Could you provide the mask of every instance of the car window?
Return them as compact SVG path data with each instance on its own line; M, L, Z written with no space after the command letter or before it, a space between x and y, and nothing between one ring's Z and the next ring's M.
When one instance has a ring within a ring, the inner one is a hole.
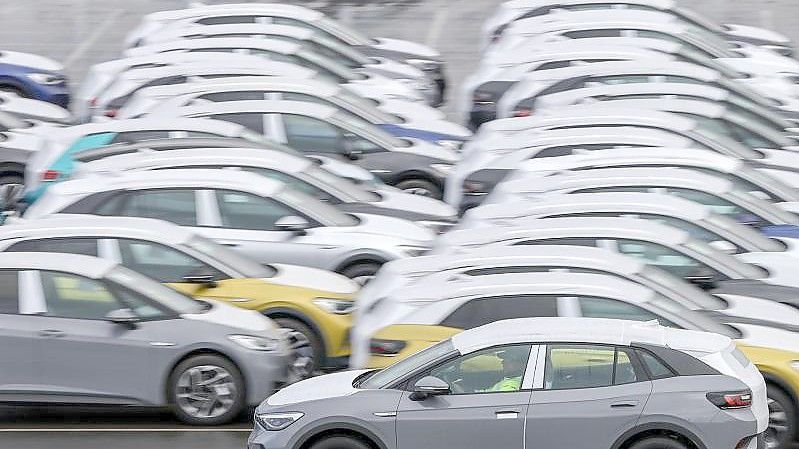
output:
M515 243L512 245L560 245L597 247L597 239L588 237L576 237L574 238L553 238L534 240L523 240Z
M307 151L331 153L335 153L343 151L343 132L337 127L318 119L304 116L289 114L284 114L283 119L287 138L289 146L301 151Z
M157 243L131 239L118 239L119 249L123 265L133 270L164 283L175 283L184 282L184 276L211 275L215 280L228 279L228 276L208 264L173 248Z
M261 100L265 99L265 93L261 91L230 91L226 92L218 92L201 95L195 99L215 102L240 101L257 100Z
M117 134L111 143L134 143L146 140L163 139L169 137L169 131L163 130L151 130L149 131L137 131L121 132Z
M595 37L617 37L621 36L621 30L617 29L598 29L594 30L581 30L566 32L562 34L562 35L572 39L597 38Z
M536 67L533 71L556 69L569 67L571 65L569 61L551 61L553 62L548 62L540 65Z
M289 186L291 189L299 191L325 202L332 204L341 204L340 200L327 192L307 182L285 173L275 170L258 167L244 167L244 170L253 172L268 178L280 181Z
M521 390L521 386L532 345L523 344L489 348L465 355L444 363L430 371L429 375L440 379L448 384L453 395L488 393L517 392Z
M275 223L281 218L294 215L305 217L282 203L266 198L243 192L220 190L216 194L223 226L227 228L238 229L261 230L266 231L277 230Z
M183 226L195 226L197 222L196 215L195 192L187 189L173 190L166 189L162 190L141 191L130 194L127 198L121 210L121 215L126 216L161 219Z
M675 250L662 245L649 242L635 240L619 239L617 242L617 248L620 253L645 260L647 264L653 265L681 278L696 276L700 274L713 273L718 274L715 270L697 260Z
M98 257L97 243L97 239L93 238L52 238L50 239L39 239L22 241L14 244L5 250L8 252L44 252L74 254L78 254Z
M327 39L330 39L339 43L349 46L350 44L334 35L315 26L307 22L285 17L272 17L272 22L276 24L286 25L298 27L313 31L315 35L321 36Z
M469 329L493 322L507 319L533 317L554 317L558 316L557 310L556 297L552 296L530 295L521 295L517 296L506 296L482 298L475 298L461 305L441 322L442 326L464 329Z
M650 82L650 77L646 75L612 75L610 76L601 76L593 77L587 81L588 83L593 82L598 82L604 84L612 85L623 84L642 83L646 83Z
M103 283L97 280L67 273L47 271L41 271L41 279L47 311L45 315L66 318L92 319L101 320L110 312L126 307L111 292Z
M313 103L325 105L333 107L339 110L339 107L331 102L318 97L306 94L299 93L293 92L281 92L281 100L292 101L296 101Z
M727 216L740 223L746 223L757 224L768 223L768 221L746 209L745 209L730 201L715 195L691 189L679 188L667 188L668 193L706 206L716 213Z
M254 132L262 135L264 132L264 114L256 112L254 113L236 113L216 114L210 115L210 118L235 123L241 125Z
M618 350L611 346L576 344L548 345L544 376L544 389L551 390L574 389L604 387L629 383L638 381L638 377L627 350Z
M580 297L579 301L582 317L597 318L622 319L636 321L645 321L658 320L663 326L670 326L672 323L638 306L625 302L613 299L592 297Z
M670 367L669 367L658 358L648 351L641 349L636 349L636 352L640 360L642 361L645 368L648 372L651 379L660 379L674 376L674 374Z
M236 24L256 23L256 16L250 15L238 15L234 16L228 16L208 17L197 20L196 23L204 25Z
M14 270L0 270L0 314L17 314L19 311L18 296L18 272Z

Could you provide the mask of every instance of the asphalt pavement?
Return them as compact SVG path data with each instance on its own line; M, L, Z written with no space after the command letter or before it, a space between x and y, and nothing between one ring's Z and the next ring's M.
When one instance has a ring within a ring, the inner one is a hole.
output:
M221 428L190 427L179 424L167 413L138 410L79 409L71 407L39 408L7 406L0 409L0 449L222 449L243 448L251 423L246 419ZM116 58L122 49L122 39L147 12L184 7L188 2L178 0L4 0L0 4L0 49L36 53L61 61L75 86L92 64ZM438 48L447 62L448 75L453 86L457 86L475 67L479 59L478 45L480 26L502 0L321 1L289 1L320 9L369 35L414 40ZM773 28L799 43L799 0L681 0L682 4L723 23L736 23ZM444 109L451 113L451 107L445 104Z

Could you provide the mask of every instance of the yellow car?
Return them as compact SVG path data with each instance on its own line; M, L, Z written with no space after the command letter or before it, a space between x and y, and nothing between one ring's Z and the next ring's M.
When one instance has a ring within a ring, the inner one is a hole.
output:
M351 314L358 285L346 277L323 270L280 264L264 266L230 249L170 223L151 219L119 217L95 217L86 215L51 218L3 226L0 230L0 251L57 252L74 253L112 258L128 268L155 279L197 299L208 298L225 301L236 306L260 312L276 321L280 326L292 330L299 346L305 344L311 351L309 369L346 367L350 353L349 333L352 321Z

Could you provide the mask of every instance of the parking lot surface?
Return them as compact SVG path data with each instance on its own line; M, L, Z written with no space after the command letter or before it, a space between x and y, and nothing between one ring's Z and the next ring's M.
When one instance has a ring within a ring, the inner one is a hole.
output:
M0 449L11 448L42 449L149 448L192 449L215 448L243 448L250 426L248 419L220 428L196 428L178 424L170 415L145 411L78 410L67 408L46 409L7 407L0 409ZM3 49L36 53L62 61L75 87L90 65L119 57L122 39L139 21L144 14L154 11L184 7L187 2L173 0L30 0L0 2L0 41ZM413 1L298 1L293 3L319 8L369 35L416 40L439 49L447 63L448 74L454 87L468 75L478 61L479 29L501 0L417 0ZM684 0L683 3L717 21L747 24L771 28L799 42L799 3L795 0ZM444 109L451 113L452 97ZM453 87L450 96L458 91Z

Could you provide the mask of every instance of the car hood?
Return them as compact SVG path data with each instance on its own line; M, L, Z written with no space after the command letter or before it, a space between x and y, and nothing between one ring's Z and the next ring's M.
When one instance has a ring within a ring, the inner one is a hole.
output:
M402 100L389 100L381 100L377 108L387 113L397 115L404 118L409 117L418 120L436 119L445 120L446 116L442 111L420 103Z
M251 332L267 333L274 334L273 338L280 338L280 332L276 325L269 319L257 312L232 306L216 300L208 298L200 298L200 299L213 305L211 309L200 313L188 314L182 314L181 317L185 319L201 321L212 323Z
M349 228L352 233L360 235L370 234L382 237L389 237L407 241L414 244L419 243L430 244L436 236L433 232L408 220L392 217L361 213L354 214L361 222L357 225Z
M372 47L380 50L389 51L398 54L405 54L409 58L422 58L436 60L441 60L441 55L437 50L419 43L410 41L391 38L376 38Z
M272 284L278 284L286 286L305 288L329 292L339 294L354 294L358 291L359 285L346 277L329 271L302 266L279 264L271 264L277 271L276 275L264 280Z
M386 76L390 78L401 79L419 79L425 76L423 72L415 67L393 60L387 58L373 57L378 62L366 64L363 66L366 71Z
M53 72L59 72L63 70L63 66L59 63L51 59L34 54L3 50L0 54L0 63L3 63L27 67L34 69Z
M271 406L278 406L339 397L348 396L360 391L352 385L356 378L371 370L354 370L352 371L346 371L314 377L290 385L280 390L271 396L266 401L266 405Z

